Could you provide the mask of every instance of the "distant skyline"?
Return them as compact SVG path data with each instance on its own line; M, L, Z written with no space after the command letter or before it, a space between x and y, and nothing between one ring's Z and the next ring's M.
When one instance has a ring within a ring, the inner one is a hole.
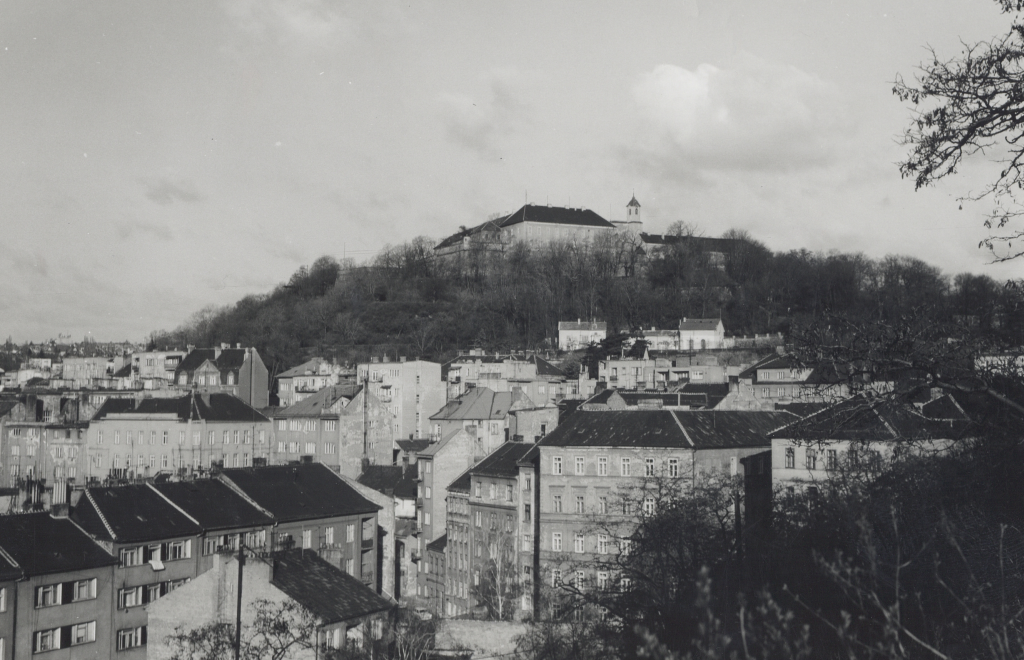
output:
M611 220L622 219L632 193L641 203L645 231L660 233L677 219L697 224L708 237L741 228L771 248L911 255L953 274L967 270L1001 279L1021 276L1024 262L991 266L983 249L985 204L956 204L992 170L976 163L940 186L915 193L895 167L905 152L896 141L910 114L890 92L897 73L910 78L931 44L945 58L960 52L961 44L1000 35L1010 23L992 0L738 1L445 3L341 2L334 0L201 0L152 3L0 1L0 262L0 335L22 341L53 337L141 340L153 330L171 329L205 306L231 304L247 294L264 293L322 254L369 259L383 247L425 235L437 239L529 202L589 208Z

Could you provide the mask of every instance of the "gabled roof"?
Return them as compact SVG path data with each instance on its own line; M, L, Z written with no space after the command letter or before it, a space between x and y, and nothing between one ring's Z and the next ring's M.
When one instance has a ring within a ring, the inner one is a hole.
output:
M321 364L325 362L324 358L319 357L315 357L278 375L277 379L309 375L327 375L325 374L319 374L318 370Z
M442 554L444 553L447 545L447 534L444 534L427 544L427 551Z
M477 387L470 390L460 397L449 402L439 411L430 417L431 420L504 420L514 404L521 403L528 407L534 406L528 397L520 392L497 392L485 387Z
M281 522L285 522L373 513L381 509L378 505L366 499L325 465L317 463L295 465L224 469L218 476L233 485Z
M197 521L205 531L215 531L229 529L273 525L275 520L221 481L213 479L199 479L191 481L161 483L153 486L160 494Z
M387 490L392 491L393 496L403 498L415 498L417 493L417 463L411 463L408 467L384 465L366 465L356 481L379 492L387 494Z
M185 356L177 366L175 374L183 372L191 373L200 367L208 360L212 363L223 373L230 371L238 371L243 364L248 349L240 348L231 348L221 349L210 348L206 349L194 349Z
M447 486L447 490L452 491L460 492L468 494L471 487L471 477L472 467L464 472Z
M761 446L768 446L767 434L794 419L794 415L784 412L740 411L680 411L658 410L594 411L578 410L538 443L538 446L649 447L670 447L700 449Z
M119 560L104 549L68 519L54 518L47 512L0 516L0 547L18 566L26 576L86 570L117 564Z
M514 213L504 219L501 223L501 227L505 228L523 222L535 222L539 223L614 228L610 222L589 209L542 206L526 204Z
M446 446L450 440L460 434L469 435L465 429L460 427L450 431L438 441L430 444L422 450L418 452L418 456L431 459Z
M275 412L273 416L282 418L295 417L318 417L325 414L335 415L324 410L329 408L342 399L349 401L358 395L363 386L354 384L330 385L309 396L289 406Z
M430 444L430 440L426 437L421 439L411 439L397 440L396 443L401 450L408 454L414 454L426 448Z
M259 412L231 394L223 393L204 394L192 393L177 398L146 398L137 402L132 398L108 398L102 405L93 417L93 421L104 420L108 415L126 413L141 414L175 414L180 421L195 420L244 422L265 422L270 421Z
M928 410L943 416L932 417L908 403L904 403L887 398L859 395L847 399L802 419L790 423L774 431L770 437L774 439L878 441L956 439L968 432L971 426L969 420L955 404L934 403ZM955 417L944 417L954 410L960 413Z
M87 488L70 517L96 539L117 543L129 543L153 541L198 535L203 531L198 522L179 510L148 485L143 484L111 487Z
M763 369L781 369L786 370L807 368L801 364L790 354L781 355L777 354L773 354L763 358L748 368L740 372L739 378L752 378L756 380L757 376L757 371Z
M720 318L708 319L684 318L679 321L679 331L715 331L722 322Z
M535 364L537 369L537 375L540 376L559 377L564 378L565 374L558 368L548 361L535 355L532 355L526 360Z
M603 321L560 321L558 324L558 331L607 331L607 323Z
M318 556L315 552L293 549L275 555L272 584L315 615L325 624L332 624L355 619L390 609L392 605L359 580Z
M505 217L501 217L493 220L489 220L476 226L462 230L446 238L440 243L434 247L435 250L453 246L461 243L463 238L481 233L488 230L498 232Z
M7 399L5 400L0 400L0 419L6 415L19 405L19 401L15 399Z
M505 442L469 470L469 474L476 476L489 476L509 478L515 478L518 474L517 463L534 445L518 442Z

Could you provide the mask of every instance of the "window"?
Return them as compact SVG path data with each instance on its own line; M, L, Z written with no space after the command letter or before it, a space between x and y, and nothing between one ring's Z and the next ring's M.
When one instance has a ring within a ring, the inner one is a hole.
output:
M33 653L38 653L52 650L60 648L60 627L54 629L44 630L35 632L33 638Z
M607 476L608 464L608 458L603 456L598 458L598 476Z
M302 530L302 549L309 549L312 547L312 543L311 530Z
M609 546L609 537L604 534L599 534L597 543L598 549L598 554L607 554Z
M150 445L155 445L156 443L156 431L151 431L150 434ZM141 440L141 436L143 432L140 431L140 442Z
M584 534L580 533L576 533L574 537L574 553L583 553L585 544L585 538Z
M286 430L286 420L282 419L278 419L278 430L282 431Z
M481 497L481 484L478 482L476 482L474 491L476 499Z
M20 446L18 445L12 445L11 450L11 452L12 456L16 457L20 456Z
M72 599L74 602L96 598L96 591L97 581L95 577L91 579L80 580L73 583L72 592Z
M119 630L117 634L117 650L124 650L145 645L146 643L146 625L141 627L131 628Z
M562 495L553 495L553 513L562 513Z
M350 543L354 542L354 534L355 528L354 524L349 523L346 527L346 542Z
M61 595L61 583L42 586L36 588L35 607L40 608L53 606L61 604L62 600Z
M562 551L562 534L559 532L553 532L551 539L552 551Z
M584 457L578 456L575 459L575 475L585 475L585 464Z
M608 586L608 572L597 572L597 586L598 590L606 590Z
M837 454L836 450L832 449L828 449L826 452L826 469L831 470L835 470L837 466Z
M312 455L316 453L316 444L313 442L306 442L305 445L305 453L308 455Z
M476 511L475 514L475 526L478 528L482 527L482 516L480 511Z
M531 478L530 476L526 476L524 482L524 490L528 492L531 491L532 487L532 483Z
M524 522L527 523L531 523L532 520L531 515L531 504L524 504L523 514Z
M622 457L620 464L620 476L630 476L630 458L626 457Z
M600 496L598 499L598 512L601 514L608 514L608 500L606 496Z
M432 462L428 461L426 462L425 463L425 473L428 474L432 473Z
M115 431L114 436L114 444L119 446L120 442L120 431Z
M336 443L330 442L326 442L324 445L324 450L325 454L333 455L337 453Z
M552 459L552 475L562 475L562 457L558 456L554 456Z
M103 435L102 431L97 431L97 444L103 444Z
M91 622L75 624L71 626L71 630L70 641L72 645L79 645L95 641L95 621Z
M654 514L655 510L655 498L652 496L646 496L643 501L643 510L644 514L649 516Z
M493 481L489 485L489 499L493 500L496 496L496 485Z
M424 524L426 525L430 525L431 523L431 513L429 512L425 512L424 517ZM493 518L493 513L492 516Z
M506 491L505 495L506 495L505 499L508 503L513 501L513 488L512 484L506 484Z
M808 448L805 452L805 467L810 470L816 469L817 465L817 458L816 449Z
M795 468L795 448L786 448L785 453L785 468Z
M575 511L578 515L584 513L585 503L585 499L583 495L577 495L575 498Z
M198 432L193 432L192 445L196 446L200 445L201 441L201 437L200 432L196 431Z
M265 441L265 430L260 430L259 433L259 443L264 445Z
M6 588L0 588L0 613L6 612L7 608L6 593Z
M208 441L210 445L214 445L215 444L216 436L216 432L214 431L210 431L208 435Z
M623 500L622 505L622 511L623 515L631 515L632 509L631 502L627 500Z
M558 569L552 569L552 587L558 587L562 585L561 576L561 571Z
M679 477L679 460L675 458L671 458L668 462L669 472L669 477Z
M129 588L123 588L118 590L118 609L125 609L136 606L141 605L142 603L141 587L131 587Z
M178 440L178 444L180 445L184 445L185 439L185 432L183 431L179 431Z
M770 395L770 388L768 387L762 387L762 388L761 392L763 397L769 397Z
M335 431L337 427L337 420L324 420L324 431Z
M142 564L142 547L131 548L121 549L120 554L120 563L121 567L128 567Z
M655 462L653 458L645 458L645 477L653 477L655 474Z

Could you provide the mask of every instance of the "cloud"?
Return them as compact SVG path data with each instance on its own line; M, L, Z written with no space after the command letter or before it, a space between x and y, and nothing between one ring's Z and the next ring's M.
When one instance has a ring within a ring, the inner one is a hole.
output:
M522 94L517 85L518 77L513 70L493 70L487 76L487 98L476 98L460 93L447 93L440 96L449 138L457 144L488 158L498 157L500 139L512 133L518 125L528 119L529 107L522 99Z
M795 67L769 63L744 53L730 66L722 68L702 63L693 71L664 63L645 75L632 91L641 125L638 143L629 149L636 160L648 162L674 176L684 175L695 176L714 171L750 171L773 172L803 170L833 163L850 138L852 127L836 86Z
M142 183L145 188L145 196L156 204L169 205L175 202L195 203L203 200L204 196L197 190L194 183L186 180L172 181L165 178L152 180L143 180Z
M38 252L20 248L14 248L1 255L0 258L6 257L13 266L14 270L37 277L47 278L49 274L49 266L47 261L43 255Z
M332 46L347 40L354 31L354 22L337 11L335 3L324 0L225 0L222 4L225 13L243 31L257 38L274 40L280 42L296 42L309 45Z
M165 226L136 220L114 223L118 236L125 241L137 233L144 234L149 234L163 240L169 240L173 239L173 234L170 229Z

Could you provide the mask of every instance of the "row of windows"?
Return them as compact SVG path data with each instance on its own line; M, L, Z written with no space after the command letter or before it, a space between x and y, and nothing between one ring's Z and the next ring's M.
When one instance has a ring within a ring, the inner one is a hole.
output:
M649 494L641 500L642 511L647 515L653 515L656 507L655 498ZM551 495L552 513L565 513L563 505L563 494L555 493ZM609 514L609 504L608 497L600 494L597 498L596 507L596 514ZM585 495L576 494L574 498L574 513L583 514L587 512ZM619 504L622 515L633 515L633 502L628 499L622 499ZM524 518L528 523L530 519L529 504L524 507Z
M153 602L164 596L190 581L190 577L181 579L118 589L117 596L118 609L127 609Z
M503 489L495 482L490 482L488 486L488 498L492 500L498 499L500 491L504 491L504 501L509 502L513 502L514 486L507 483ZM476 481L474 487L474 494L476 498L481 498L482 494L482 482Z
M55 628L35 631L33 635L33 653L39 653L94 642L96 638L96 621L91 621Z
M241 430L223 431L222 438L223 444L240 444L252 444L253 431L249 429ZM138 445L146 444L146 431L139 430L136 437L132 431L125 431L125 444L132 444L135 438L138 437ZM160 433L161 445L169 445L170 432L165 430ZM208 431L208 443L212 445L217 443L217 431ZM193 446L201 444L201 432L193 432L192 441ZM157 444L157 431L150 431L148 444L153 445ZM121 445L121 431L113 431L113 444ZM178 431L178 445L185 445L186 431ZM96 442L100 445L104 444L104 435L102 430L98 430L96 434ZM264 444L266 439L265 430L260 430L257 437L260 444Z
M156 469L158 465L157 455L150 455L147 464L145 455L139 454L134 462L131 454L125 455L122 466L122 456L114 453L111 458L111 468L116 469L124 468L129 469L135 468L140 470L144 468ZM211 455L209 459L211 467L218 461L223 461L224 467L251 467L251 458L249 453L234 453L217 456ZM159 469L170 469L175 461L167 454L159 455ZM92 458L92 466L98 469L102 467L102 456L95 454ZM184 456L179 455L175 467L181 468L185 467L186 461ZM200 462L200 457L197 453L193 458L193 465L198 469ZM69 465L69 477L73 477L74 467Z
M652 457L646 457L643 463L643 476L648 477L656 476L657 461ZM608 476L609 466L609 457L600 455L597 459L596 476ZM619 461L619 476L632 476L632 459L628 457L621 457ZM678 477L680 462L678 458L669 458L666 463L667 467L667 476L672 477ZM586 461L584 456L575 456L574 461L574 475L582 476L586 474ZM551 473L557 475L563 475L563 456L552 456Z
M171 561L191 558L191 539L129 548L120 549L120 567L126 567L140 565L153 560L162 561Z
M235 534L226 534L213 537L207 537L203 539L203 548L202 555L208 556L224 550L237 551L239 541L242 537L237 533ZM246 547L255 549L264 547L266 543L266 530L257 530L245 533L243 542Z
M596 546L592 546L598 554L609 554L612 548L612 537L605 534L598 534L596 538ZM583 553L587 551L587 546L586 535L580 531L573 534L573 547L572 551L575 553ZM563 536L562 532L551 532L551 551L555 552L559 552L563 551ZM617 539L619 554L628 554L630 543L630 539Z
M278 430L303 431L307 432L316 431L318 426L318 419L277 419L277 426ZM323 420L323 431L337 431L337 420Z
M499 528L499 521L498 514L494 512L489 514L489 529L496 530ZM510 532L512 531L514 522L512 514L506 514L504 517L504 525L505 531ZM481 529L483 520L482 513L481 511L475 511L474 526Z
M827 449L822 452L814 448L805 448L804 453L803 467L809 470L821 469L834 470L838 467L839 452L834 449ZM869 466L879 466L882 460L881 453L875 450L863 450L859 451L852 449L845 452L845 458L852 465L857 465L862 461ZM785 449L785 468L796 468L796 449L791 447Z
M35 590L35 607L39 608L56 606L62 604L82 601L96 598L97 580L94 578L82 580L38 586ZM4 611L6 607L6 590L0 590L0 611Z
M147 626L141 626L139 627L131 628L119 630L117 634L117 649L119 651L146 645L147 641Z
M614 579L609 572L603 571L598 571L595 575L595 585L598 590L607 590L615 587ZM584 591L587 586L588 579L584 570L575 570L573 574L573 586L580 591ZM556 588L563 585L561 569L553 569L551 573L551 585ZM619 577L617 583L618 589L623 592L628 591L631 587L631 579L626 577Z
M279 441L277 447L278 453L291 453L295 454L301 452L307 455L313 455L317 454L317 443L313 442L302 443L293 441L287 442ZM332 455L337 454L337 443L331 442L325 442L323 445L323 453L326 455Z

